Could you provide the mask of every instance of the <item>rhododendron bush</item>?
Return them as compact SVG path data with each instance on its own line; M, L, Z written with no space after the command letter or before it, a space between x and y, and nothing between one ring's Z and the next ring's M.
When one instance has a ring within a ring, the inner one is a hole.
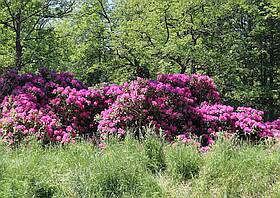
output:
M23 142L28 142L32 139L36 139L45 144L54 142L67 143L74 142L78 137L90 136L97 142L108 140L112 136L125 138L128 127L135 137L145 136L143 128L148 125L153 125L157 134L162 131L166 140L173 141L178 138L185 142L194 142L203 147L213 144L221 131L235 135L241 138L248 138L255 141L262 138L278 136L280 128L279 120L272 122L264 122L262 116L264 112L246 107L240 107L236 108L222 104L219 94L212 79L204 75L162 74L155 80L139 79L126 83L121 86L113 85L106 85L93 89L89 89L81 82L75 79L68 73L57 73L43 69L37 74L22 74L12 71L0 78L0 103L0 134L2 141L12 145Z
M162 128L166 139L172 141L178 138L185 142L195 142L201 146L204 147L214 143L218 136L218 132L222 131L233 134L240 138L250 139L254 141L263 138L279 135L279 123L265 123L262 117L263 112L247 107L242 107L234 108L230 106L222 105L219 94L211 78L203 75L195 75L189 76L182 74L165 74L158 76L157 81L152 81L141 79L124 84L123 89L123 93L118 96L112 106L102 112L102 117L98 127L101 133L101 138L106 139L112 135L116 135L122 137L126 135L125 129L128 127L138 136L141 128L149 123L154 124L157 133Z
M20 75L12 71L6 78L2 78L1 83L2 90L1 95L3 99L1 105L0 134L4 142L11 144L18 143L22 141L27 141L34 136L45 144L52 142L59 142L63 143L70 142L74 142L77 135L87 133L92 134L97 129L97 124L94 120L95 115L100 113L106 107L107 103L106 96L101 94L101 90L88 90L82 83L75 79L68 73L60 73L60 74L42 69L38 75L30 74L26 74Z

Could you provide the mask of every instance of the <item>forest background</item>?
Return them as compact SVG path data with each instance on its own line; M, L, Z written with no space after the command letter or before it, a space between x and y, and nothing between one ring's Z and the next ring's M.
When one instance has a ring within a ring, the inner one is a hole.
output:
M35 72L41 67L45 67L59 71L70 71L90 86L103 82L115 83L119 84L137 77L155 78L158 73L195 73L206 74L214 78L225 104L236 106L249 106L266 111L266 119L270 120L280 116L280 2L276 0L111 0L0 0L0 67L1 73L8 68L14 68L23 72Z

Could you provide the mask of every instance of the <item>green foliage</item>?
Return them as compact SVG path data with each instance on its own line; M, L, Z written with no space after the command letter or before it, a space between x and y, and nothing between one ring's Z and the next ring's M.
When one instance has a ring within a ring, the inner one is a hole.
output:
M154 173L160 172L165 170L166 166L166 164L165 159L163 147L164 149L164 143L160 142L157 138L151 136L146 139L145 138L144 145L145 155L147 158L146 165L150 171L151 170Z
M36 144L10 149L1 145L0 150L1 159L0 164L0 197L7 197L183 197L259 197L279 197L280 178L279 145L254 146L242 143L236 144L226 141L221 141L214 145L209 152L201 154L196 148L184 145L163 145L155 139L147 139L149 145L157 145L161 145L164 152L162 157L166 158L166 170L154 175L149 169L150 165L146 163L145 141L143 145L130 137L122 142L112 141L103 149L96 148L91 144L84 142L80 142L75 145L70 145L47 147L42 147Z
M33 70L43 66L54 66L54 62L58 63L57 57L58 55L57 44L57 40L53 24L59 19L68 14L71 10L74 4L74 0L61 0L57 1L41 0L12 1L6 0L2 0L0 3L1 14L0 12L0 31L3 33L0 37L1 45L0 50L0 57L1 64L7 64L11 67L15 67L19 70L23 68L27 71Z
M170 175L176 180L187 180L192 179L198 176L201 168L203 165L203 160L196 148L192 146L181 145L177 145L173 147L169 147L166 154L167 162L167 169Z
M280 186L278 181L280 177L279 170L279 155L278 151L271 152L262 146L255 146L244 144L236 145L226 142L219 142L205 157L205 164L202 169L200 175L196 184L195 183L194 191L199 190L206 191L209 196L213 193L217 193L221 196L234 197L247 196L245 197L266 196L270 196L269 194L272 193L271 195L277 197L277 193L279 196L279 191L277 192L277 186Z
M280 40L280 6L277 0L255 0L251 1L243 0L171 0L167 1L157 0L116 0L112 1L104 0L76 0L75 6L71 6L72 1L66 0L56 2L43 0L29 1L25 4L21 1L5 1L0 2L0 8L3 10L0 15L0 67L14 65L14 57L17 51L15 39L18 34L13 25L14 19L9 12L9 7L17 19L18 10L22 10L21 17L29 19L21 22L22 67L24 71L32 71L43 65L58 70L67 70L78 74L81 79L91 85L106 81L117 83L121 83L142 75L144 70L152 79L159 73L203 73L214 77L227 103L231 105L244 104L267 111L267 120L279 116L280 56L279 46ZM41 7L47 2L52 2L53 6ZM31 15L38 11L39 15Z

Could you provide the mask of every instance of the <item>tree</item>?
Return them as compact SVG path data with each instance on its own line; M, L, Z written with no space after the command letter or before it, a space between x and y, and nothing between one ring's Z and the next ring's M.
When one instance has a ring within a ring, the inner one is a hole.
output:
M157 73L198 73L207 74L214 78L227 103L233 105L246 105L269 111L271 116L279 111L280 53L280 5L278 0L112 0L76 0L75 9L71 0L52 1L48 0L32 0L27 1L13 0L2 0L0 7L3 11L0 15L0 59L2 65L11 62L11 52L16 52L16 58L15 65L20 68L27 64L27 70L33 67L46 65L52 68L72 71L89 84L93 84L105 81L120 83L136 77L147 77L154 78ZM16 25L19 20L21 25Z
M108 72L111 72L115 70L110 70L110 64L113 62L112 53L109 42L110 42L111 29L109 16L109 3L105 0L98 0L94 1L90 0L81 0L76 2L78 6L73 11L71 17L66 18L58 23L56 27L57 33L61 39L60 42L64 44L64 50L68 52L64 53L69 59L68 65L75 66L67 69L78 74L82 79L90 84L94 84L103 81L107 81Z
M115 49L121 64L125 66L136 68L142 65L148 65L153 74L159 72L178 72L183 73L188 72L195 73L199 70L204 70L208 63L208 52L202 42L206 36L212 35L211 24L212 16L221 4L214 4L215 1L182 0L178 1L172 0L167 1L155 0L151 1L145 0L132 0L128 1L122 0L117 0L114 5L113 16L116 28L113 33L112 42L113 49Z
M0 24L2 24L1 29L8 29L9 33L13 38L15 55L15 67L20 70L26 63L23 60L23 54L26 49L33 49L29 44L33 41L43 40L50 31L52 26L53 21L66 15L70 13L74 4L74 0L8 0L1 0L0 5L1 12L0 17Z
M269 111L268 118L271 118L280 111L279 106L280 99L279 84L279 68L280 63L279 58L280 21L279 14L279 2L278 4L268 0L257 0L255 1L236 1L228 2L224 11L217 16L215 24L212 25L215 27L215 34L204 39L204 43L211 52L215 65L211 65L211 74L220 80L221 91L229 103L236 105L246 105Z

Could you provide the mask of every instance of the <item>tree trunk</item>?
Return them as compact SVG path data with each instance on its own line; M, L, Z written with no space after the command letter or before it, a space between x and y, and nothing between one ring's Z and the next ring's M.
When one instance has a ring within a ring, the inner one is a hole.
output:
M275 65L274 57L273 40L273 36L271 39L271 43L272 43L269 50L269 83L270 87L273 87L274 81L274 63Z
M15 22L16 38L16 44L15 48L16 52L15 63L17 69L20 70L22 66L22 51L21 34L21 13L20 11L16 14L15 18L16 16Z
M181 67L180 74L185 74L186 70L186 65L180 65Z
M191 64L191 74L196 74L196 67L195 62L192 58L190 62Z

